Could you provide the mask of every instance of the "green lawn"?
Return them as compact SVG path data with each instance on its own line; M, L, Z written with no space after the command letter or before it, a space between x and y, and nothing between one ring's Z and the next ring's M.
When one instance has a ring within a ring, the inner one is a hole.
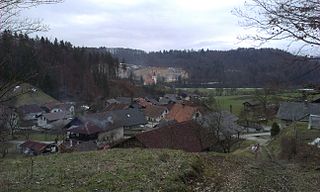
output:
M223 110L227 110L228 111L230 110L230 106L232 106L232 111L235 115L239 115L240 113L243 109L243 102L244 102L249 99L253 97L251 96L216 96L215 98L218 103Z
M15 137L14 140L19 140L24 141L22 140L27 140L44 141L54 141L57 137L60 141L61 140L63 139L63 135L58 134L60 135L44 132L38 132L33 131L29 132L29 135L28 132L16 132L14 136Z

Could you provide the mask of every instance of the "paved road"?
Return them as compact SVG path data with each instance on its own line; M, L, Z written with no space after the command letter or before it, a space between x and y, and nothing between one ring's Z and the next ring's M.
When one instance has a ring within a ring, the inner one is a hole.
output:
M16 140L10 140L12 141L8 141L8 143L19 145L25 142L26 141ZM36 141L38 142L48 144L54 143L56 141Z
M269 133L271 132L261 132L263 133L259 133L245 134L241 135L240 138L248 140L256 141L257 142L261 145L265 145L270 139L271 134Z

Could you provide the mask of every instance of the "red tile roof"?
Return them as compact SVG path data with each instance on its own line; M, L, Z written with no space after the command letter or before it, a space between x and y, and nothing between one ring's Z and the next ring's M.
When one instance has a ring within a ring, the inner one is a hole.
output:
M146 107L152 105L152 103L147 101L146 99L142 98L138 98L137 100L136 98L136 103L143 107Z
M24 148L28 148L37 153L38 154L42 152L48 145L48 144L37 142L28 140L28 141L25 142L20 145L20 147Z
M166 110L169 110L166 107L153 105L149 105L144 109L144 113L146 117L157 118L161 116Z
M162 148L179 149L184 150L190 152L198 152L203 151L209 148L211 143L214 139L210 135L206 129L202 127L198 124L193 121L186 122L170 125L145 132L139 134L133 137L143 144L146 148Z
M186 105L184 104L180 104L176 103L178 104L174 104L171 109L166 118L169 120L175 120L178 122L182 122L192 120L193 115L197 112L199 111L198 107Z
M104 130L101 128L90 122L85 122L83 125L75 126L69 128L68 131L72 133L77 133L86 135L90 135L103 132Z

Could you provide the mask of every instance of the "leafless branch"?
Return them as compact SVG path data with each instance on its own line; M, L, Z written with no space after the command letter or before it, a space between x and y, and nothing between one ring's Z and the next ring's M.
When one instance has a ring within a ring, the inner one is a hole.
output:
M40 31L44 31L48 29L48 26L42 25L40 20L37 19L23 18L20 17L21 11L33 7L45 4L52 4L61 2L64 0L1 0L0 3L0 32L2 32L6 30L8 30L12 32L23 33L28 33Z
M316 0L250 0L249 3L245 3L244 7L236 9L232 12L241 18L240 25L246 28L253 28L257 30L258 34L256 35L250 35L246 36L247 39L254 40L261 42L262 44L271 40L279 40L290 39L296 41L300 41L313 46L320 46L320 1Z

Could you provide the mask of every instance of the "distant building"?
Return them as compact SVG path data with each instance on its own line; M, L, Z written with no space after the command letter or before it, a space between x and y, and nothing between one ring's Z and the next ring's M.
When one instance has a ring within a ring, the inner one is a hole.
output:
M281 119L281 124L282 126L286 126L293 122L300 121L304 122L308 122L310 118L310 115L320 115L320 104L316 103L300 102L281 102L276 116L280 121Z
M194 104L194 106L182 103L183 104L177 103L171 107L171 108L169 112L166 116L166 119L169 120L174 120L178 122L181 122L193 120L201 118L207 111L206 110L204 107L196 106Z
M153 127L160 123L161 120L164 120L169 111L166 107L163 106L149 105L147 106L146 106L144 110L143 109L146 118L148 122L148 126L152 128Z
M38 116L37 125L40 127L50 129L56 127L62 127L65 122L64 121L69 119L70 118L68 114L65 112L60 111L60 112L47 113L43 114L39 117Z
M308 129L320 129L320 115L311 115L309 116Z

